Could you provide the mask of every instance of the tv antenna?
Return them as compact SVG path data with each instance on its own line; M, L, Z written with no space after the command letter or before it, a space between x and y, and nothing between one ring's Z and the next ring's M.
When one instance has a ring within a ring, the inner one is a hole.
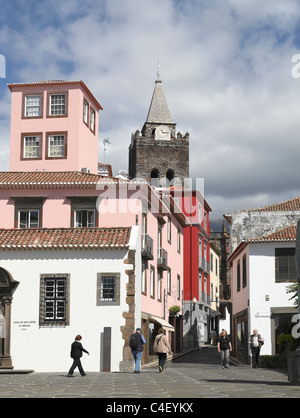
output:
M109 137L103 139L104 149L104 165L105 163L105 153L107 149L107 146L111 144L110 139L109 141Z

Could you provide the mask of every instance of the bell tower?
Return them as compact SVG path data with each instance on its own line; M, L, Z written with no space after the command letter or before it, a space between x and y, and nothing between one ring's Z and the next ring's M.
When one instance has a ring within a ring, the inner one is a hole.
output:
M146 121L143 126L141 132L137 130L132 136L131 143L129 147L129 176L131 179L136 178L141 178L158 187L162 187L175 184L179 184L183 186L184 179L189 177L189 133L182 136L180 132L176 132L176 123L173 122L162 86L162 82L159 78L158 72L158 78L155 82L155 86Z

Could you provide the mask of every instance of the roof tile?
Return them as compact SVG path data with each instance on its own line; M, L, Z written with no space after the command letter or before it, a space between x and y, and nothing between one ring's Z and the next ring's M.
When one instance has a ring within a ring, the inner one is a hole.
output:
M0 250L17 249L65 249L84 248L88 249L103 248L123 248L128 246L131 231L131 227L118 227L114 228L40 228L18 229L0 229Z

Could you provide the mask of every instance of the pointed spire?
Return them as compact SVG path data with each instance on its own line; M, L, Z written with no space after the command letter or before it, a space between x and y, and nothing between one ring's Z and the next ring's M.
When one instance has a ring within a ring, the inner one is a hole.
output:
M159 60L158 65L157 79L155 82L155 86L147 118L146 123L150 123L167 124L173 123L171 115L162 86L162 81L158 78L160 78L160 73Z

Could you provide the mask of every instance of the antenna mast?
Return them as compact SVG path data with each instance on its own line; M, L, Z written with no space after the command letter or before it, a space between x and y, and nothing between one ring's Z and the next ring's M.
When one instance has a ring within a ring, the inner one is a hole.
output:
M103 140L104 148L104 165L105 163L105 151L107 150L107 146L111 144L110 140L109 142L109 136L108 138L104 138Z

